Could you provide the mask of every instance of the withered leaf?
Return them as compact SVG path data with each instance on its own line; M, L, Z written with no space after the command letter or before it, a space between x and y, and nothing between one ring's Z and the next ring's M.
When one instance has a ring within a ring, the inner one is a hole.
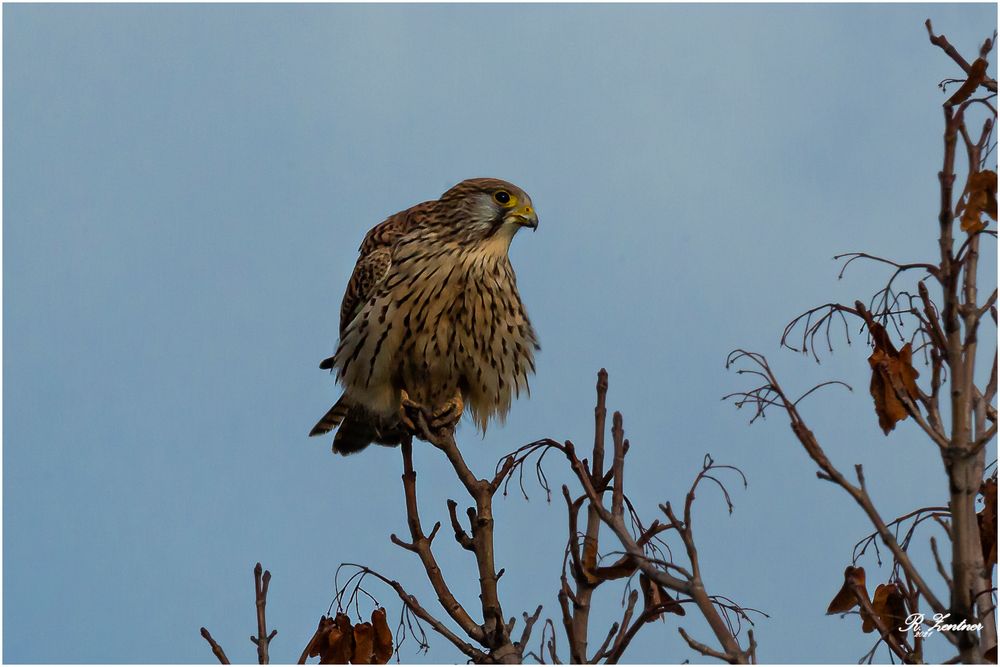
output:
M393 639L391 631L386 620L386 611L383 607L373 610L371 617L371 622L374 629L374 662L377 664L387 664L391 658L393 651Z
M985 59L979 58L971 65L968 78L946 103L948 106L959 104L969 99L979 86L985 81L988 63Z
M354 648L351 660L352 664L372 664L374 655L373 647L374 641L374 632L372 624L365 622L354 626Z
M864 593L865 597L868 597L865 579L865 572L863 567L858 567L848 566L844 572L844 583L839 591L829 605L826 613L830 614L843 613L848 611L858 604L857 598L854 593L854 587L859 586Z
M611 566L601 566L597 567L593 570L593 574L598 578L606 581L629 577L635 572L636 568L634 561L631 557L625 556Z
M984 504L983 508L977 515L985 568L990 569L997 564L997 478L990 478L983 482L980 491L983 497Z
M904 639L906 633L903 627L907 615L905 598L897 583L888 583L886 584L879 584L872 599L872 607L879 618L892 635L898 640ZM864 633L869 633L877 629L876 621L866 614L862 614L863 620L862 629Z
M981 214L985 213L993 219L997 220L997 173L990 170L983 170L970 175L966 187L967 200L964 205L961 218L961 230L969 232L981 231L986 225L981 219Z
M687 615L682 605L673 598L663 586L647 577L644 573L640 573L640 586L642 590L644 601L644 610L648 610L660 608L661 612L649 618L648 623L657 620L663 617L663 613L672 613L681 616Z
M899 641L903 641L906 637L907 631L906 620L909 616L906 599L898 584L894 583L886 599L886 605L883 611L880 612L890 626L891 632Z
M320 664L348 664L353 656L353 646L354 642L353 629L348 616L342 613L338 613L333 627L327 632L326 649L320 656Z
M335 627L328 632L325 644L320 656L320 664L348 664L350 659L351 651L350 640L345 634Z
M597 540L585 536L581 558L581 564L584 575L590 583L594 583L598 581L593 572L597 566Z
M325 615L320 618L317 630L313 637L308 644L308 657L315 657L321 655L328 647L327 636L331 628L334 627L334 619Z
M916 380L920 375L912 366L912 348L910 343L905 344L899 351L895 349L883 327L877 324L869 324L875 348L869 360L872 371L870 390L874 403L880 426L886 435L894 429L896 423L907 418L908 414L894 387L894 383L898 383L910 398L916 400L919 395Z

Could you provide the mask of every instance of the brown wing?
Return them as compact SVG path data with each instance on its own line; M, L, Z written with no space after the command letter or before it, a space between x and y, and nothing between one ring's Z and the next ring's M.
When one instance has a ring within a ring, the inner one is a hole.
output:
M375 288L385 277L391 265L392 250L396 243L409 229L422 220L430 213L437 202L429 201L418 204L391 216L371 229L366 235L359 249L360 256L346 290L341 308L340 334L342 335L361 307L372 295Z
M342 336L365 302L371 297L377 286L388 274L391 264L392 249L396 242L409 228L411 213L425 209L434 202L426 202L391 216L371 229L366 235L359 249L360 255L348 284L341 304L339 333ZM333 367L333 356L320 362L320 368L329 369Z
M359 258L344 295L341 306L339 331L342 336L350 323L358 313L361 307L370 297L376 285L385 277L391 265L391 247L378 247Z

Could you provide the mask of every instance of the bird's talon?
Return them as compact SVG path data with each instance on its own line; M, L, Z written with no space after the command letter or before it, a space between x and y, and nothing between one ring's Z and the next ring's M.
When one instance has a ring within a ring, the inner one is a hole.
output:
M410 432L415 434L419 432L415 422L414 416L421 410L421 406L410 399L408 394L405 390L401 390L400 395L400 401L399 418L404 427Z
M422 410L423 406L417 403L410 398L406 390L400 390L400 400L403 407L411 409L415 409Z
M429 426L435 430L444 430L450 428L454 428L460 420L464 411L464 403L460 394L456 394L456 396L437 409L431 417L429 421Z
M399 416L401 424L413 435L426 441L430 436L427 416L428 412L423 405L411 399L405 390L401 390L400 395L400 404Z
M406 413L406 410L401 410L399 415L400 421L405 429L414 434L417 430L416 426Z
M411 399L405 390L401 390L399 416L400 422L412 435L425 440L431 440L444 434L447 430L452 429L458 424L464 411L464 403L460 394L449 400L433 411L428 410L425 406Z

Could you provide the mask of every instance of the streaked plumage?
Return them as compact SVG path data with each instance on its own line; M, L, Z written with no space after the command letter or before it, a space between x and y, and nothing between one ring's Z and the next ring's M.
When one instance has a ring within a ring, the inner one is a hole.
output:
M335 355L323 361L320 368L335 369L345 393L309 434L318 435L338 427L333 450L347 455L372 443L397 444L406 431L400 416L402 393L431 411L459 395L480 428L485 429L490 418L504 419L513 398L528 387L527 375L534 371L533 352L538 349L536 337L520 299L508 254L509 243L520 226L536 227L537 221L530 198L515 185L496 179L470 179L455 186L435 201L424 202L394 215L370 230L361 245L359 258L344 295L340 316L340 341Z

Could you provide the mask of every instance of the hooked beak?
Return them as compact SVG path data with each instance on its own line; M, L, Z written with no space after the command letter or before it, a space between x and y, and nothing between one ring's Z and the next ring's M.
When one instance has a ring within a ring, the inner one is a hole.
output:
M511 212L505 217L505 221L514 223L535 230L538 226L538 217L533 208L529 205L525 205Z

